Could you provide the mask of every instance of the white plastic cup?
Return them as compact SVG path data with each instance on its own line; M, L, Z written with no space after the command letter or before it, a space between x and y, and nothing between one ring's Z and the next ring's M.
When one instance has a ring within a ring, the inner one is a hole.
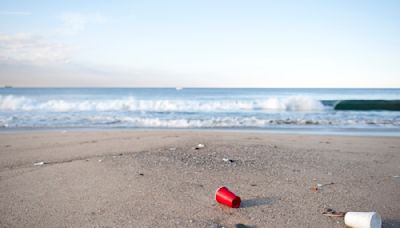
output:
M354 228L381 228L382 222L381 218L379 214L375 212L347 212L345 215L344 220L346 225L351 227Z

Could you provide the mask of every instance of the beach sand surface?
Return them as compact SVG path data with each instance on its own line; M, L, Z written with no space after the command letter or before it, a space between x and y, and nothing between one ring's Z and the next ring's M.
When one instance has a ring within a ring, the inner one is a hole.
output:
M328 208L340 211L376 211L382 215L383 227L400 227L400 137L341 136L257 133L243 132L160 131L61 131L5 133L0 134L0 227L233 227L237 224L243 224L249 227L344 227L343 218L328 218L321 213ZM221 186L226 186L242 198L241 208L232 209L215 202L215 190ZM311 189L319 184L330 184L316 191ZM204 144L205 148L193 149L198 143ZM44 165L33 165L42 161Z

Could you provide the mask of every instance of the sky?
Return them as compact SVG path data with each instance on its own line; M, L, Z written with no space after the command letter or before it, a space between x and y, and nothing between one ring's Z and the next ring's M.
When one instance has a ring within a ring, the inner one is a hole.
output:
M0 84L25 87L241 87L274 88L351 87L400 88L400 1L354 1L317 1L257 1L215 0L189 1L136 1L132 0L110 1L61 1L1 0L0 9Z

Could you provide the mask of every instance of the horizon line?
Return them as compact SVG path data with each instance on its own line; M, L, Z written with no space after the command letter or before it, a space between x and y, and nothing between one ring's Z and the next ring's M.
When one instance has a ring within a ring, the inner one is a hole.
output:
M5 85L2 87L0 89L400 89L400 87L215 87L211 86L207 87L195 87L191 86L187 87L181 86L174 87L168 86L164 87L160 86L153 86L155 87L147 86L128 87L124 86L114 86L108 87L104 86L19 86Z

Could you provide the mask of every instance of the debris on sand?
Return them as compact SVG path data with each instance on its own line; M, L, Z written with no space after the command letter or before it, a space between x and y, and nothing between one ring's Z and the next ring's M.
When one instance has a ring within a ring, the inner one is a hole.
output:
M318 182L317 186L318 188L322 188L322 187L335 184L334 182L330 182L330 183L323 184L319 184Z
M199 144L193 148L196 150L198 150L203 148L206 146L203 144Z
M124 156L122 155L124 154L120 153L116 155L113 155L113 158L116 158L120 156Z
M41 166L47 163L44 162L42 161L40 162L38 162L34 163L34 166Z
M241 198L234 193L230 191L227 187L223 186L216 190L216 194L215 198L218 203L225 205L231 208L239 208L241 203Z
M334 183L335 182L332 182L324 184L317 183L317 185L313 187L310 188L310 190L314 192L319 192L317 191L322 190L322 187L330 185L333 185Z
M174 147L168 149L171 151L175 151L177 149Z
M381 216L378 213L374 212L346 212L344 217L344 221L346 225L346 226L356 228L381 228L382 224Z
M221 159L225 162L230 162L231 163L235 162L235 160L226 158Z
M346 213L344 212L338 212L330 208L326 208L324 212L321 213L324 215L330 217L344 217Z
M338 212L332 209L328 208L327 208L322 214L329 217L344 217L344 222L346 226L354 228L381 228L382 224L381 216L376 212Z

